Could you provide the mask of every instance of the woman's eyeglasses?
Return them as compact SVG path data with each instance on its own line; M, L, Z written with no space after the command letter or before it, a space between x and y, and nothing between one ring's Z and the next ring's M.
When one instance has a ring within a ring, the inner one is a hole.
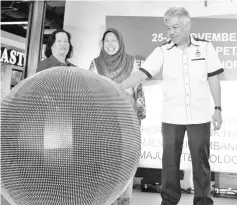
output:
M108 41L106 40L102 42L107 43L112 43L113 44L118 43L120 42L116 40Z

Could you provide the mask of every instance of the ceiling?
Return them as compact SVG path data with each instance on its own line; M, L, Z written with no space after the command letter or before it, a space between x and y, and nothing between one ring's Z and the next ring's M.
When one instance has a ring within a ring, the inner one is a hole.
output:
M17 22L23 22L28 21L28 18L30 2L26 0L24 1L1 1L1 23L3 22L10 22L8 23ZM63 1L47 1L46 5L45 27L44 25L45 32L43 42L45 43L49 34L45 31L55 29L62 29L63 27L64 16L65 6L65 1L61 0ZM27 29L26 24L3 25L1 24L1 30L26 38Z
M47 38L52 30L50 29L62 29L64 20L65 4L66 0L60 0L56 1L46 1L46 11L43 43L47 42ZM23 0L21 1L1 1L1 22L21 22L28 21L28 19L30 0ZM26 38L27 29L26 24L14 25L2 25L1 23L1 30ZM232 18L237 19L237 15L236 14L232 14L230 15L222 15L221 18ZM230 1L237 1L237 0L227 0ZM216 16L217 18L221 16ZM215 16L210 16L213 17Z

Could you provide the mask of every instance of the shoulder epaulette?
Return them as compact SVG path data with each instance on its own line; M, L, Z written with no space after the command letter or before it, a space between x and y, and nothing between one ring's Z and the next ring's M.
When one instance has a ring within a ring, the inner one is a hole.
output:
M202 39L194 37L192 38L196 41L209 42L209 41L205 39Z
M160 46L164 46L171 43L171 40L163 42L158 46L162 47Z

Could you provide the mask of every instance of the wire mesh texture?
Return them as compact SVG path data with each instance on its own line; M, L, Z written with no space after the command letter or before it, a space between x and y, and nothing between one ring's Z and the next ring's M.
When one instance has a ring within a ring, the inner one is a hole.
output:
M74 67L65 67L61 66L48 69L40 72L24 80L14 87L1 103L1 180L2 194L11 204L22 205L109 205L123 192L134 175L137 167L140 155L140 130L138 120L128 97L115 83L90 71Z

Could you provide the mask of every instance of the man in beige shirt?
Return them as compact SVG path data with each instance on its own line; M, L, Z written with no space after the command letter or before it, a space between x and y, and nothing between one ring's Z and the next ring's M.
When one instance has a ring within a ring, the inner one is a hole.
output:
M162 189L161 191L162 201L161 205L177 205L181 197L180 178L179 179L180 160L185 132L187 131L189 146L192 159L193 171L194 195L193 205L212 205L213 201L210 197L210 180L211 182L209 161L210 149L210 123L212 120L215 130L220 129L222 121L221 110L221 94L220 81L218 75L224 71L219 60L218 56L211 43L205 40L193 38L190 34L191 23L189 14L187 10L183 8L171 8L164 14L164 20L167 32L170 39L167 43L155 49L148 57L140 69L120 84L121 88L125 89L136 85L145 80L150 78L162 70L163 82L163 100L162 123L163 147L162 170ZM210 90L215 104L213 116L210 107Z

